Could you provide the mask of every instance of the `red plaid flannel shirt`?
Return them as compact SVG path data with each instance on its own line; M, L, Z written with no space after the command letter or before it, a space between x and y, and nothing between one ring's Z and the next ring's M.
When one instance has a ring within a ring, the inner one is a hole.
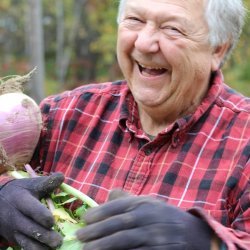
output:
M115 188L121 188L136 195L150 195L186 210L197 213L209 223L218 235L226 244L229 249L250 249L250 99L238 94L224 84L221 73L217 72L211 83L211 87L207 96L193 114L179 119L159 134L154 140L150 140L141 127L136 104L129 90L125 81L109 83L85 85L72 91L67 91L61 94L47 98L41 104L44 121L44 127L39 145L34 158L40 162L33 162L34 166L40 165L45 172L63 172L66 178L66 182L82 191L100 203L106 202L109 191Z

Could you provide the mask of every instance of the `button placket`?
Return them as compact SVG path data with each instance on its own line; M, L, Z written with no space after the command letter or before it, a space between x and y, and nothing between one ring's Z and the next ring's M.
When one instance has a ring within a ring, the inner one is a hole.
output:
M146 149L151 147L148 146L139 151L131 168L129 172L124 186L124 190L126 190L135 194L139 194L141 191L148 177L149 172L148 170L150 167L151 161L148 160L148 158L145 153Z

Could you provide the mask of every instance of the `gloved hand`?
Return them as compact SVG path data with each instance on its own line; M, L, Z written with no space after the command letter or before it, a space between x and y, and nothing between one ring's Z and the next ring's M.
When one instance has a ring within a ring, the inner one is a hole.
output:
M175 207L153 198L144 196L138 197L134 196L124 195L119 191L111 192L111 201L90 210L86 213L84 218L87 225L86 227L77 231L77 236L80 241L84 242L84 250L116 250L120 249L167 250L205 250L210 249L211 230L207 224L200 219Z
M57 188L60 186L64 179L64 175L57 173L50 176L45 176L33 178L28 178L13 180L4 185L0 190L0 235L10 242L15 243L22 247L25 250L43 250L53 248L55 248L62 243L62 239L60 235L52 230L52 228L54 221L52 214L39 200L47 196Z

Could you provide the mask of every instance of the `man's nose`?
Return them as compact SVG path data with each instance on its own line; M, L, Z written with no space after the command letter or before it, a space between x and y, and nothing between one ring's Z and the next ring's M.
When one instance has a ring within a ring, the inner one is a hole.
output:
M146 26L142 29L138 31L137 40L136 38L135 44L135 48L144 53L154 53L158 52L159 48L159 32L154 28L149 26L149 25L147 26Z

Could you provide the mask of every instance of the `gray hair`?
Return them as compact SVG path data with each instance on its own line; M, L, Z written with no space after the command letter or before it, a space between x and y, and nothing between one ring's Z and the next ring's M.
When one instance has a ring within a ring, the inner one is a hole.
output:
M230 47L225 56L221 65L222 66L231 53L233 49L237 44L243 28L246 13L246 9L244 7L242 0L227 0L229 1L221 0L207 0L205 15L207 22L209 30L209 41L212 47L216 48L216 47L225 43L229 41L230 43ZM118 23L121 21L122 15L124 11L125 7L126 0L120 0L119 8L118 13L117 19Z

